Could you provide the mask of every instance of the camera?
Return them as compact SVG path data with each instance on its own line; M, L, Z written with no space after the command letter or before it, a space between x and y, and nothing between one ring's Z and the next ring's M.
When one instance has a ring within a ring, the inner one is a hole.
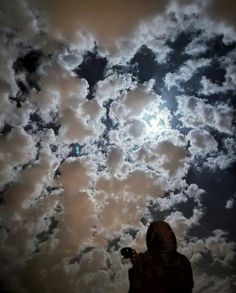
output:
M135 250L130 247L125 247L121 249L120 252L123 258L126 259L133 258L134 256L134 254Z

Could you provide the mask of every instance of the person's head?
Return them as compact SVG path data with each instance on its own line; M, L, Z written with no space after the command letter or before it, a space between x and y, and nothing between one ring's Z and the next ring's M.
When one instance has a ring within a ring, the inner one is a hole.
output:
M147 231L146 238L146 244L149 251L154 252L167 252L176 251L177 247L177 243L175 235L171 228L169 224L163 221L156 221L151 223Z

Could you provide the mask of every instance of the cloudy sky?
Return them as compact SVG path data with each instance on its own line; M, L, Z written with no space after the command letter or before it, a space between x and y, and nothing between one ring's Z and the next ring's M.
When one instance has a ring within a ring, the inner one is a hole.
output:
M194 292L235 292L236 288L236 215L236 150L235 146L236 70L236 6L233 0L184 1L144 0L69 0L0 0L0 9L0 289L6 293L42 292L49 293L101 292L124 293L128 290L127 270L131 265L121 262L119 249L124 246L132 246L138 251L145 251L145 235L149 223L154 220L165 220L174 228L178 241L178 250L190 259L194 273Z

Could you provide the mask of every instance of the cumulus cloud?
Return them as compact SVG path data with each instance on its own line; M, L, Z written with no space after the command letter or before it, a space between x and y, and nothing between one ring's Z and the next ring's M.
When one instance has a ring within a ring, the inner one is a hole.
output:
M209 41L209 33L203 31L200 36L193 38L189 44L185 47L185 51L187 54L192 56L196 58L197 57L202 54L204 54L207 50L208 48L206 42Z
M226 80L225 84L223 86L219 86L219 85L214 83L208 79L204 76L203 76L201 80L202 89L199 90L199 94L200 93L207 96L208 95L213 95L219 93L220 93L227 91L232 90L234 89L234 85L228 84Z
M193 211L193 215L188 219L179 211L173 212L168 216L167 216L165 220L170 224L176 234L177 237L181 239L181 237L184 237L185 235L191 227L192 227L199 224L199 220L200 220L203 214L203 211L200 209L195 208Z
M174 86L179 87L181 82L185 82L191 79L194 74L201 68L209 65L210 64L210 60L209 59L201 58L197 60L188 60L181 66L177 72L173 72L167 73L164 80L165 80L165 83L168 90L172 88Z
M38 162L36 161L32 166L31 164L24 169L20 172L16 181L6 192L7 204L4 209L8 210L9 207L9 213L16 214L16 215L22 210L20 209L29 208L32 202L36 197L40 195L42 190L44 186L52 177L53 172L57 166L57 162L54 156L50 157L51 153L47 150L43 150L41 154L40 158Z
M218 148L218 144L210 133L206 131L198 129L196 129L190 131L187 136L187 140L191 143L190 144L189 150L192 155L197 157L200 156L205 156L213 152L217 152Z
M213 231L213 235L208 238L207 238L205 243L206 247L210 252L212 256L215 261L219 261L223 265L228 265L228 262L233 261L235 254L235 243L229 241L229 242L226 241L226 237L224 237L228 234L219 229Z
M90 130L79 116L76 111L75 111L71 109L67 109L61 113L62 115L60 122L63 125L60 129L60 135L64 141L71 142L73 142L78 141L83 143L87 137L91 134Z
M113 176L122 172L122 169L121 169L123 161L123 157L124 155L122 149L118 148L112 148L109 152L107 160L107 165L109 170L109 174L110 174Z
M132 76L129 74L125 75L111 74L106 78L102 81L99 81L96 86L96 90L95 95L101 105L104 101L111 99L115 100L121 96L122 94L124 95L127 91L135 86L135 85L132 80Z
M189 242L187 247L183 242L179 250L181 251L190 258L191 262L196 270L200 262L205 263L205 258L207 254L212 258L212 262L210 262L210 266L219 265L225 268L227 267L228 269L233 268L233 261L235 257L235 242L228 240L228 233L220 229L217 229L212 231L211 235L208 237L204 237L200 239L195 237ZM195 284L198 286L201 284Z
M234 199L232 198L228 200L227 201L225 207L227 209L232 209L232 208L234 204Z
M206 158L206 162L204 162L204 165L212 170L216 170L218 168L222 170L226 169L234 163L236 158L235 153L234 139L232 138L227 138L223 140L222 149L222 150L217 153L214 153L210 155L210 156Z
M14 168L18 167L31 162L35 158L36 154L36 150L35 145L33 138L22 130L23 129L18 128L13 130L5 137L0 137L0 171L1 177L0 186L2 187L10 181L14 180L15 172Z
M170 192L170 195L167 197L160 197L155 200L155 203L157 203L161 211L168 210L169 210L176 205L179 204L188 202L189 199L193 199L197 204L199 206L201 206L201 198L205 191L201 189L195 184L190 184L192 185L186 185L186 188L182 187L183 191L179 193Z
M76 31L88 31L94 35L99 42L106 45L110 45L109 43L120 37L127 35L127 32L131 32L140 19L144 19L152 16L156 13L163 10L166 4L165 1L150 1L147 3L142 0L136 1L107 1L105 0L98 3L94 1L85 2L81 1L70 1L69 5L64 6L64 1L51 1L50 4L46 1L33 1L28 2L30 3L35 3L49 22L48 28L51 35L55 38L64 38L71 41L76 41Z
M140 86L137 86L132 89L126 94L121 97L117 102L113 103L112 102L110 114L111 118L116 119L122 123L123 124L128 120L134 118L136 118L142 114L146 111L148 111L150 108L158 110L158 107L160 102L160 98L156 95L153 93L147 92L149 91Z
M180 177L184 175L186 165L185 164L187 154L185 149L181 147L177 146L170 142L166 141L163 141L158 143L153 143L151 147L147 144L142 148L138 151L138 159L142 161L145 164L149 165L154 168L155 168L163 175L168 177L175 176Z
M195 287L195 291L197 292L201 292L203 290L208 293L213 292L213 291L216 292L233 292L235 288L235 277L233 274L232 278L227 278L229 277L223 278L211 276L205 273L201 274L199 274L195 276L196 283Z
M207 103L203 100L199 98L182 95L177 97L178 107L177 114L181 115L180 119L185 127L193 128L198 127L203 127L208 126L217 130L224 133L231 134L233 133L233 109L228 105L224 103L219 103L214 106ZM195 114L198 113L198 115Z
M17 91L17 87L14 76L13 64L15 60L26 48L21 44L24 42L28 42L33 44L37 43L35 36L39 33L39 28L38 23L32 11L28 5L23 1L18 0L10 3L4 0L5 1L1 1L1 29L0 62L0 79L7 83L10 87L9 89L11 95L15 95ZM10 38L12 40L9 42Z
M223 22L224 24L233 26L235 28L236 25L234 16L233 11L235 7L234 2L231 0L227 0L224 6L222 8L221 3L219 0L215 0L213 1L207 1L209 4L207 8L207 12L214 20L218 20L219 22Z

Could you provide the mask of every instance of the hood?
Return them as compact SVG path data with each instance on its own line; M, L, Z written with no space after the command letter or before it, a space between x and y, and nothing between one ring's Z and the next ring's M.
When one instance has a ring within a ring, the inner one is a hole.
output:
M151 223L147 231L146 238L146 244L149 251L154 252L172 252L176 251L177 247L177 243L175 235L171 228L169 224L163 221L156 221Z

